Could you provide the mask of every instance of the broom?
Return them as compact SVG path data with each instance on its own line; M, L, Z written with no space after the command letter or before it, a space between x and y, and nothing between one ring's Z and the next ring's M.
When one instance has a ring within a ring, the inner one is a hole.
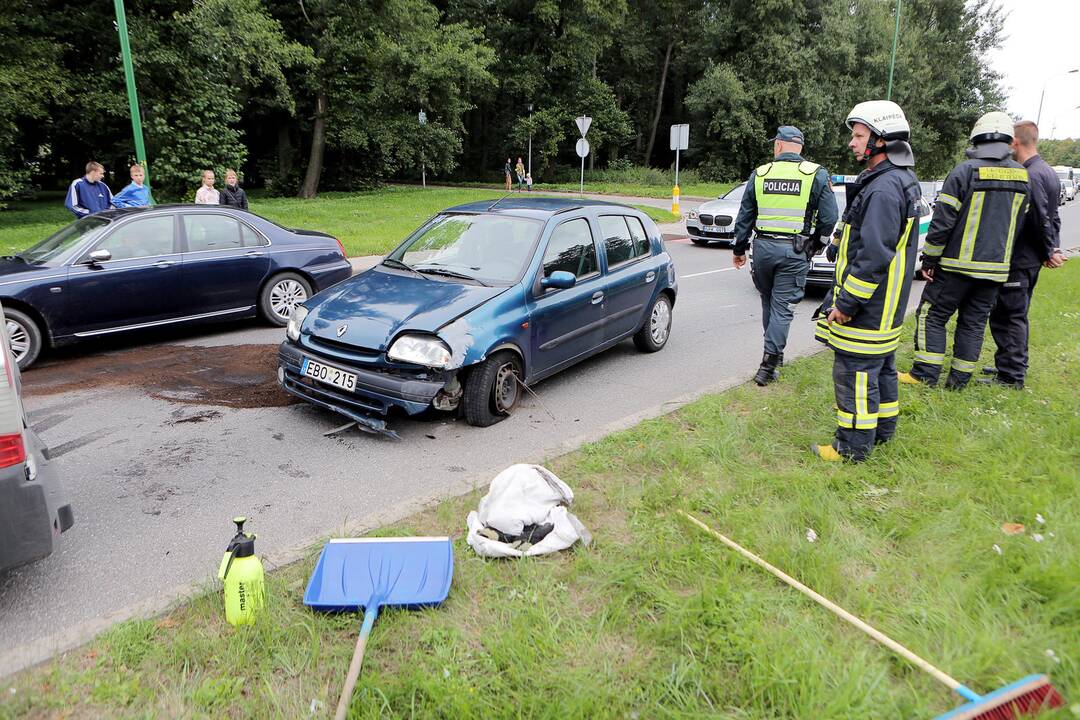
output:
M940 716L935 720L1013 720L1022 716L1036 715L1044 709L1062 707L1065 701L1045 675L1031 675L984 696L979 695L939 669L871 626L816 592L685 512L679 511L688 520L746 558L805 595L928 673L969 702L959 708Z

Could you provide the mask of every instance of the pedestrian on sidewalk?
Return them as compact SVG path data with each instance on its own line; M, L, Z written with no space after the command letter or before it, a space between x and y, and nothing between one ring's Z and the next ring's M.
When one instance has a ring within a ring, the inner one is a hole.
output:
M82 218L109 209L112 203L112 194L109 188L103 181L105 171L103 165L95 161L90 161L85 168L85 175L71 183L65 198L65 207L74 214L76 218Z
M531 173L527 173L525 177L527 191L531 192L533 188L533 181Z
M222 205L236 207L243 210L248 210L248 200L245 191L238 184L238 176L235 170L231 169L226 169L225 187L220 192L220 200Z
M505 191L510 192L512 188L512 174L513 170L510 157L507 157L504 167Z
M781 126L772 140L774 160L759 167L750 175L736 221L733 263L735 268L743 267L753 231L754 255L752 278L761 298L764 339L764 357L753 379L761 387L778 379L794 308L803 299L810 260L822 246L820 238L829 236L838 218L838 208L829 184L829 174L825 168L805 160L801 155L804 143L803 132L792 126Z
M202 172L202 183L196 193L195 200L195 204L218 205L220 202L220 195L218 190L214 187L215 181L215 175L213 170L207 169Z
M130 167L129 172L132 182L114 196L112 202L113 206L117 208L132 207L147 207L154 204L149 189L144 183L145 179L145 172L141 164L135 164Z
M521 157L519 157L515 167L515 171L518 182L518 191L524 190L526 170L525 166Z
M914 159L908 140L911 131L902 109L892 101L876 100L856 104L845 121L852 134L848 145L858 163L866 165L849 194L834 272L834 285L824 301L825 316L818 320L815 336L834 350L833 376L837 426L832 443L810 447L824 461L866 460L875 445L890 441L896 433L899 404L895 353L901 333L918 249L920 187L913 171Z
M1060 218L1058 211L1059 180L1055 172L1037 152L1038 128L1034 122L1024 121L1015 125L1011 147L1015 158L1028 172L1030 188L1030 204L1022 229L1013 249L1008 278L1001 288L989 319L990 330L997 347L994 367L984 368L983 372L994 377L980 378L979 383L998 384L1019 389L1024 387L1028 362L1029 321L1028 314L1031 300L1041 267L1058 268L1064 263L1065 257L1060 250Z
M967 158L950 172L937 199L923 251L923 274L927 279L917 311L914 364L911 370L898 376L902 384L935 386L942 371L946 352L946 326L953 315L957 316L951 364L945 388L959 390L966 386L978 362L988 320L1002 285L1008 279L1013 249L1027 210L1029 192L1028 171L1010 156L1014 121L1002 111L984 114L972 128Z

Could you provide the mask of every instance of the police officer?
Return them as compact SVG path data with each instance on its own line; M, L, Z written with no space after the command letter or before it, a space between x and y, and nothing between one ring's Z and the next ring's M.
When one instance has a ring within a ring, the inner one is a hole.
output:
M849 191L837 253L833 287L825 299L825 316L818 320L816 337L834 349L833 377L838 427L832 444L811 446L812 451L824 461L866 460L876 443L883 443L894 437L899 407L897 377L894 355L898 345L918 249L919 184L912 169L915 161L908 141L910 129L902 109L893 102L877 100L857 104L845 119L852 138L848 145L859 162L867 165Z
M740 269L745 263L752 229L754 233L753 281L761 296L764 337L764 357L753 380L761 387L778 378L795 305L802 300L811 257L820 249L820 236L828 237L838 217L836 201L830 186L827 169L803 159L801 153L804 143L803 132L792 126L781 126L773 140L774 161L758 167L749 178L736 221L733 266Z
M946 325L952 315L957 314L952 361L945 388L962 389L970 379L980 355L986 324L1002 284L1007 281L1014 243L1022 227L1028 203L1028 171L1011 157L1010 145L1014 132L1012 119L1004 112L989 112L977 121L970 135L972 146L967 152L968 159L952 169L939 193L923 251L923 274L927 280L917 312L915 340L915 362L910 372L899 375L900 383L936 385L944 363L946 347Z

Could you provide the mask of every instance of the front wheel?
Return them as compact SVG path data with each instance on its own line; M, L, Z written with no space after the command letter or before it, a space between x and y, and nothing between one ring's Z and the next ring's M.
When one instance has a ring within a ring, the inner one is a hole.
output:
M473 369L466 380L464 392L464 412L466 420L471 426L486 427L494 424L509 416L520 400L523 369L520 359L513 352L500 352L491 356Z
M285 272L272 277L264 286L259 299L260 314L271 324L281 327L286 325L293 310L311 296L311 287L306 279L295 273Z
M6 309L4 313L6 318L6 328L12 353L20 370L25 370L37 359L42 347L42 333L36 322L24 313L14 309Z
M672 306L671 301L667 294L661 293L653 303L643 325L633 337L634 343L639 350L650 353L659 351L665 346L670 334L672 319Z

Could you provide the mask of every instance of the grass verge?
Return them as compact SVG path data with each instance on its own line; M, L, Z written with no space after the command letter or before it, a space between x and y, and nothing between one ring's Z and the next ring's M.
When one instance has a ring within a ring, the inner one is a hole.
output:
M314 199L251 197L251 210L286 227L302 228L327 232L339 238L350 256L382 254L390 250L427 219L444 208L479 200L495 200L506 193L478 188L389 186L375 191L352 193L327 192ZM63 206L63 195L49 192L37 200L12 202L9 209L0 212L0 250L7 254L27 248L71 222L73 217ZM661 208L634 205L660 223L677 221L678 217Z
M584 186L585 193L604 194L660 199L670 199L672 195L672 186L670 182L666 184L649 184L637 182L613 181L587 181ZM683 198L693 197L712 199L724 194L738 183L730 182L707 182L701 181L680 185L680 191ZM578 193L580 186L578 182L536 184L534 192L554 191ZM452 182L453 186L502 189L503 185L497 182Z
M1080 410L1075 389L1080 379L1080 261L1041 278L1032 312L1032 369L1027 392L977 386L960 393L901 386L900 435L863 465L824 466L805 449L828 438L834 425L828 352L786 366L781 382L764 390L748 385L702 399L668 416L643 423L548 463L577 492L575 511L596 537L593 545L550 557L511 562L481 560L464 543L464 517L479 495L453 499L381 532L453 535L457 565L453 589L444 607L417 613L388 611L376 624L351 712L352 718L830 718L927 718L961 704L948 690L680 520L673 510L683 507L883 630L978 691L988 691L1029 673L1047 671L1072 705L1045 718L1080 716ZM269 576L271 606L258 625L240 630L225 625L219 594L209 593L159 618L122 623L88 646L0 684L0 717L326 717L332 712L359 626L358 616L315 616L300 601L313 556ZM910 327L898 363L903 369L911 362ZM1000 527L1008 521L1026 525L1023 534L1006 535Z

